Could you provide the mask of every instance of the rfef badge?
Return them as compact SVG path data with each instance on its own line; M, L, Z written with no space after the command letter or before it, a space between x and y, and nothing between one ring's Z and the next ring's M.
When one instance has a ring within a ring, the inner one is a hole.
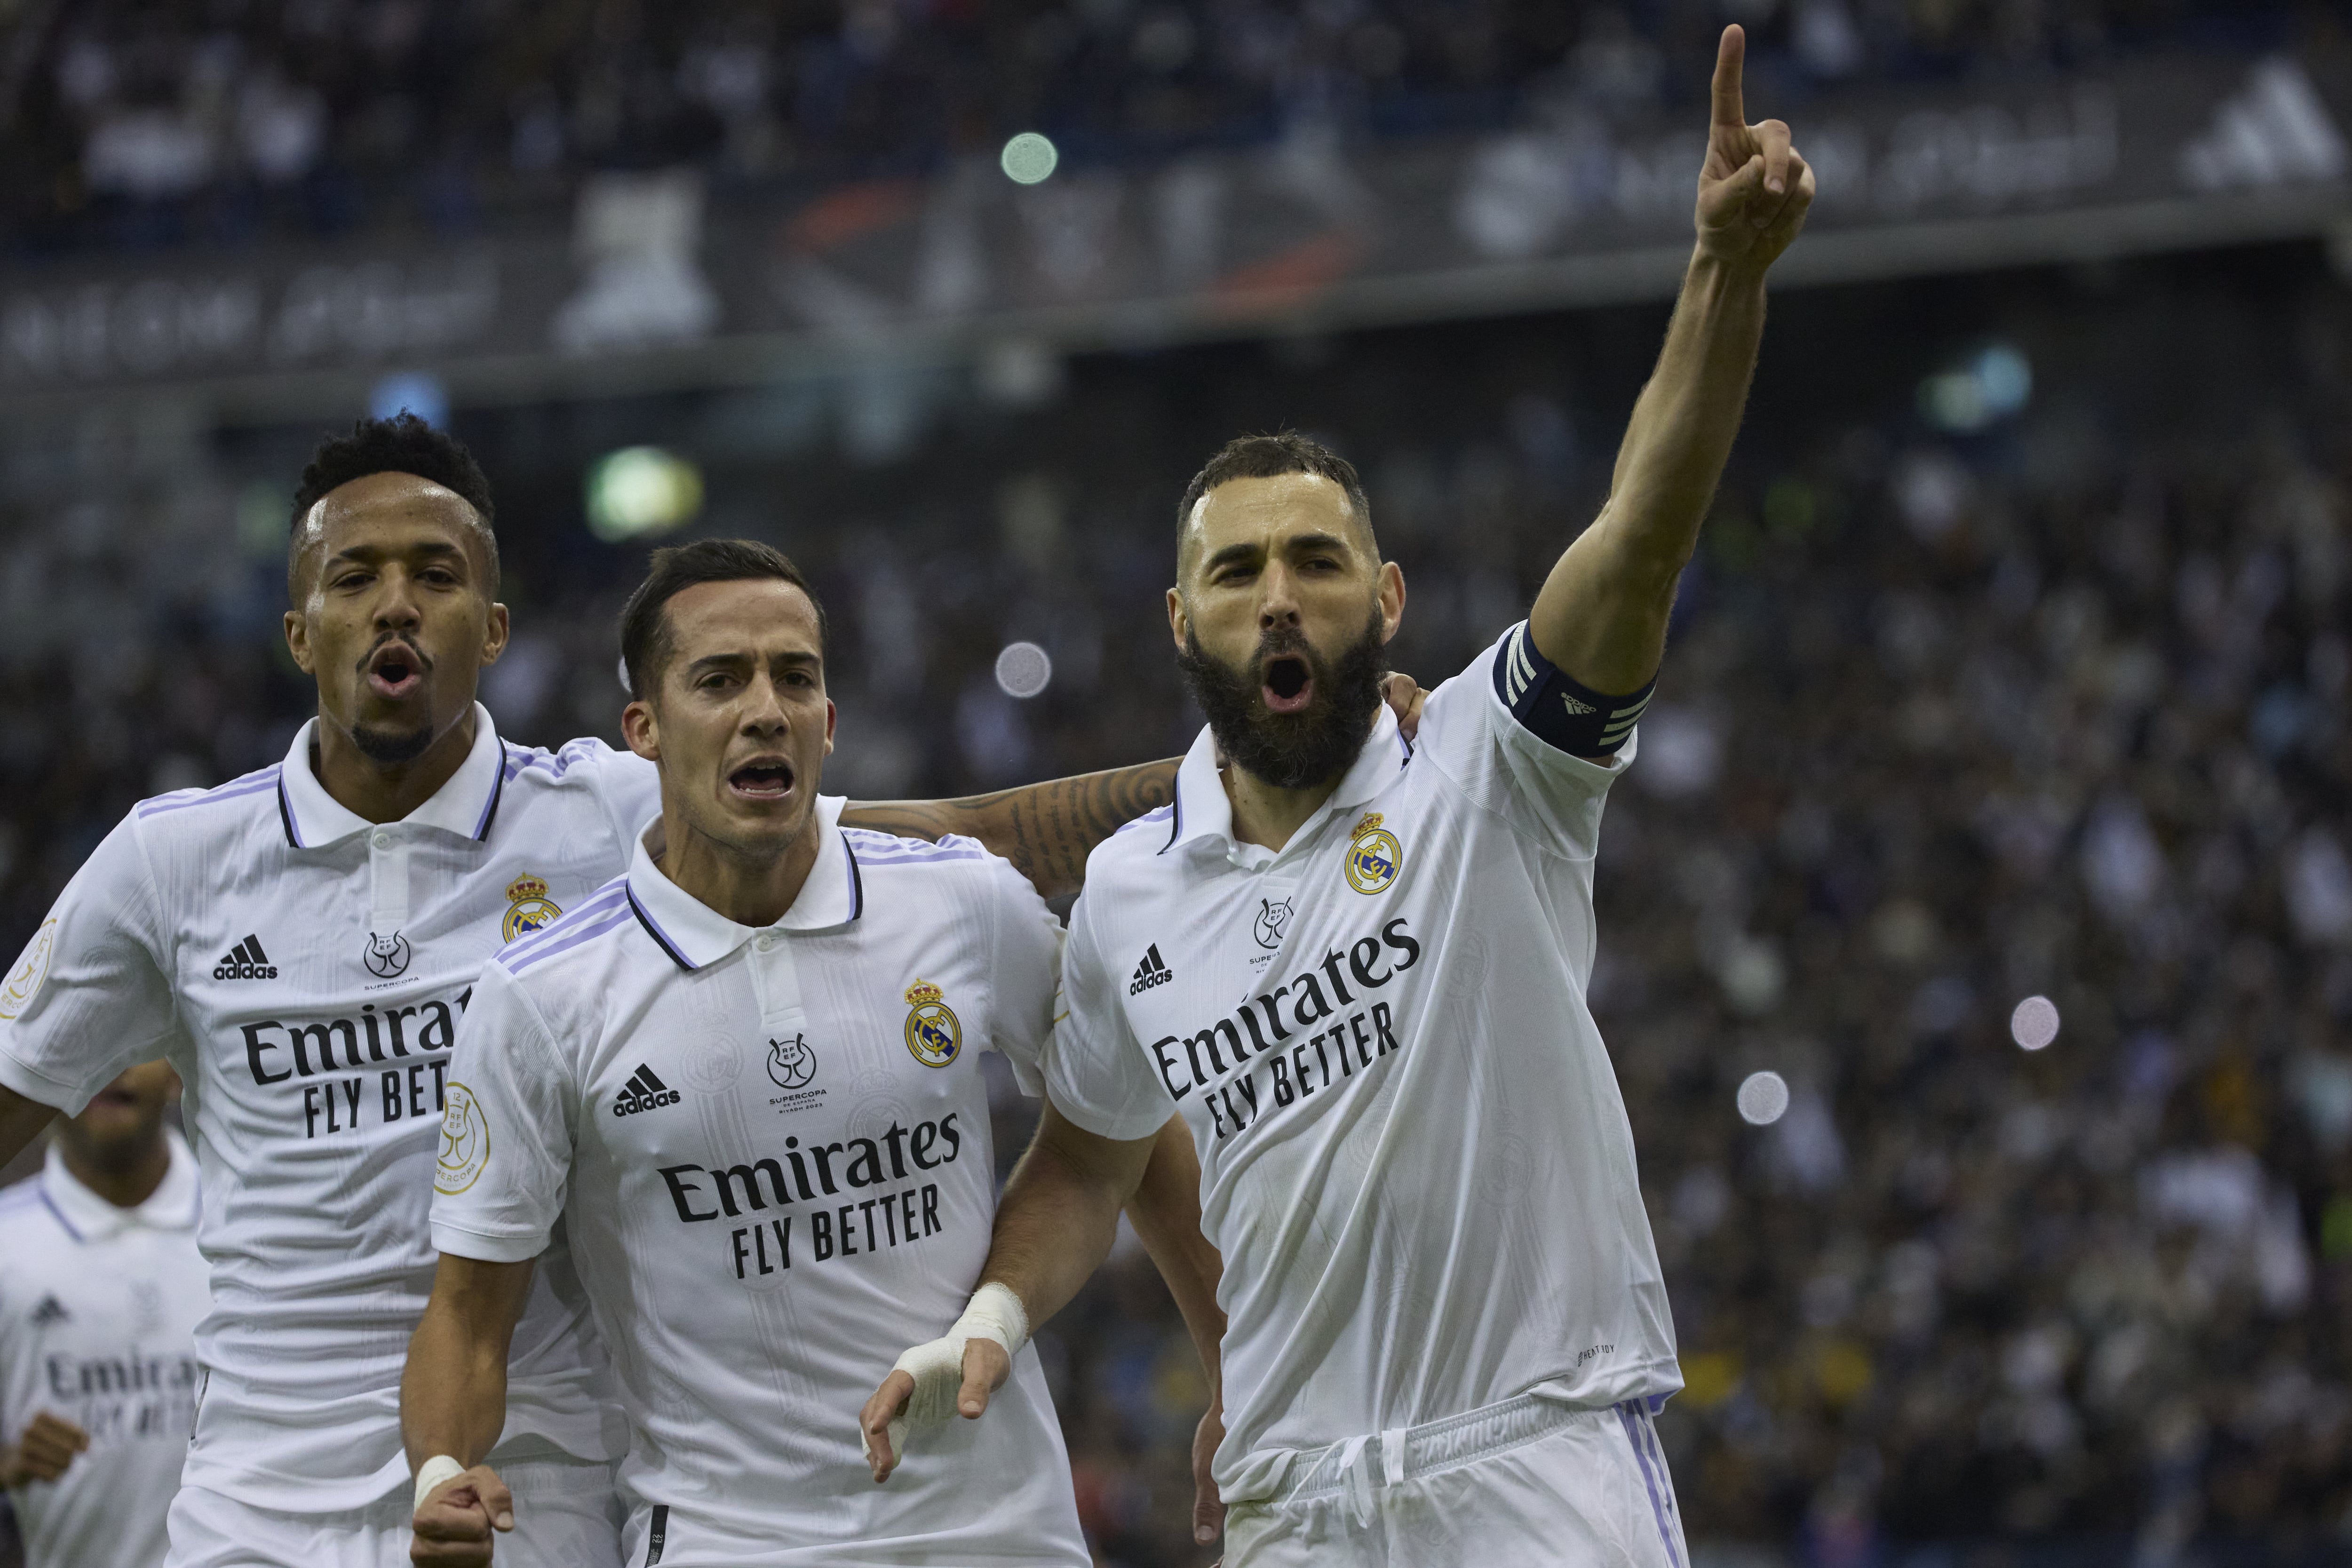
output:
M550 898L548 885L537 877L526 875L512 882L505 891L510 906L502 921L502 941L510 943L525 933L543 928L560 917L562 911Z
M1376 894L1390 886L1401 871L1402 853L1399 839L1382 826L1383 818L1381 813L1368 813L1352 830L1343 868L1349 882L1359 893Z
M945 1068L961 1053L961 1025L954 1012L945 1004L940 987L919 978L904 994L910 1009L905 1026L905 1038L910 1053L927 1067Z

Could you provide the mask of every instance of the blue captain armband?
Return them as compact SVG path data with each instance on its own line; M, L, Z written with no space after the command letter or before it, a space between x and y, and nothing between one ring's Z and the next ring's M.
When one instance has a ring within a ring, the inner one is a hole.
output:
M1507 635L1496 654L1493 673L1496 695L1522 726L1552 747L1575 756L1598 759L1613 755L1629 737L1655 689L1655 678L1632 695L1610 696L1591 691L1568 677L1536 648L1528 623L1523 621Z

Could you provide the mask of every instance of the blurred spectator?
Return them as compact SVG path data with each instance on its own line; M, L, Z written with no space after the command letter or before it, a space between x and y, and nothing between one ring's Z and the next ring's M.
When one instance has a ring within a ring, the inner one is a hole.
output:
M1263 139L1300 120L1373 136L1498 126L1565 95L1606 111L1703 100L1714 28L1738 20L1751 32L1751 73L1800 93L1815 82L2095 65L2124 48L2274 42L2324 6L2306 0L2017 0L2002 5L1855 0L1642 0L1636 4L1528 5L1511 0L871 0L780 8L746 0L688 6L564 0L527 9L462 0L240 0L228 5L97 1L0 11L8 62L0 76L2 232L16 245L154 244L186 236L345 227L357 219L465 224L485 207L551 198L583 172L699 163L725 187L923 170L1023 130L1044 130L1078 159L1158 158L1191 146Z

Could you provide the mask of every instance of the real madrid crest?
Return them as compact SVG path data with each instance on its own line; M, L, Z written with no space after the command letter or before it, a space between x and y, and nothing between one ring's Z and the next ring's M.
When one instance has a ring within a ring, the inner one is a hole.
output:
M945 1004L940 987L919 978L904 994L910 1009L905 1026L905 1038L910 1053L927 1067L944 1068L955 1060L961 1050L961 1025L954 1012Z
M526 874L510 884L505 891L510 905L502 921L502 941L510 943L525 933L543 928L560 917L562 911L549 897L550 889L543 879Z
M1368 813L1352 830L1344 863L1345 875L1350 886L1361 894L1374 894L1382 891L1391 884L1402 869L1402 849L1397 837L1382 826L1382 814Z

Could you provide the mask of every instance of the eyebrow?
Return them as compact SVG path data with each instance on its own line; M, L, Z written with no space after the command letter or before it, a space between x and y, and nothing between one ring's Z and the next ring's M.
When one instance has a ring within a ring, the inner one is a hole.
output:
M329 563L339 562L371 562L400 556L422 556L464 559L467 553L461 546L443 541L425 541L400 547L364 545L352 546L334 552L327 558Z
M761 662L763 656L752 651L732 651L709 654L689 660L686 668L689 672L709 668L721 668ZM822 655L812 651L788 650L764 658L769 662L796 667L816 668L822 665Z
M1340 535L1318 531L1297 535L1285 541L1282 547L1285 552L1324 548L1348 548L1348 542ZM1214 552L1202 563L1202 570L1205 573L1213 572L1227 563L1254 558L1265 552L1257 543L1244 542L1229 545Z

